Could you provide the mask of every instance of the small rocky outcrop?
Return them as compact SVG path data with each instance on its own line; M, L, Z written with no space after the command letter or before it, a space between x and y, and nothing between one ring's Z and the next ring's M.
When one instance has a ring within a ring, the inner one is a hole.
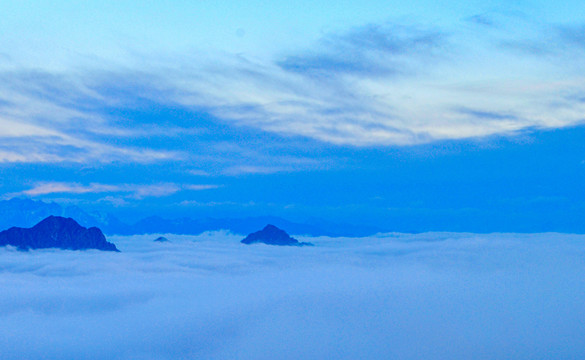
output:
M261 243L269 245L286 246L313 246L312 243L305 242L301 242L289 236L285 231L280 229L273 225L267 225L263 230L249 234L246 238L240 242L248 245L257 243Z
M157 238L153 241L158 242L169 242L169 240L165 237L161 236Z
M101 230L96 227L87 228L80 226L74 219L55 216L49 216L31 228L25 228L13 227L7 230L0 232L0 246L4 246L9 245L14 246L21 250L53 248L72 250L81 250L94 249L106 251L119 251L114 244L107 241Z

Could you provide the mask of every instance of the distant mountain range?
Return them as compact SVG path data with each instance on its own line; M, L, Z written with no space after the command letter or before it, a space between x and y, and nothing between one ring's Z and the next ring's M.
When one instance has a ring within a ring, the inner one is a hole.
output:
M125 235L166 233L196 235L208 231L227 230L236 234L248 234L269 224L286 229L290 234L316 236L367 236L383 231L374 227L316 221L310 224L293 222L279 217L265 216L238 218L190 218L168 219L158 216L147 217L133 224L126 224L111 214L89 213L76 206L70 206L64 207L55 203L49 203L27 199L14 198L9 200L0 201L0 231L14 226L21 227L30 227L51 215L73 218L83 226L88 227L99 227L107 235Z
M0 232L0 246L10 245L16 247L21 250L53 248L72 250L81 250L94 249L106 251L119 251L114 244L108 242L102 232L96 227L87 228L80 226L74 219L55 216L50 216L30 228L12 227L7 230Z
M31 227L49 216L57 216L74 219L83 226L88 227L98 227L102 229L114 230L118 228L122 229L125 225L116 218L110 215L104 215L96 213L89 214L77 206L70 206L64 207L55 203L49 203L27 199L14 198L9 200L0 201L0 231L14 226L19 227ZM105 230L106 234L109 231Z

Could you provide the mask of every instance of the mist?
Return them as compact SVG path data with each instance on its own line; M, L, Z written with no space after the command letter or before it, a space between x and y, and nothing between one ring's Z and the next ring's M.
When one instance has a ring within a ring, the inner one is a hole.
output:
M0 345L3 359L449 359L573 359L585 356L585 235L560 234L466 234L460 233L386 234L365 238L296 237L314 243L314 247L281 247L240 244L241 236L221 231L194 236L160 234L107 238L123 252L40 250L21 252L9 247L0 249ZM169 243L152 242L159 235L169 238Z

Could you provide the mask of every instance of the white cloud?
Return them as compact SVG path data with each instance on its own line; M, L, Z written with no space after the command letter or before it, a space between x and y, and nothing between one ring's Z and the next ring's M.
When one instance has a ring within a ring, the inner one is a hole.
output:
M12 66L0 74L0 136L11 141L0 146L0 162L147 162L178 160L198 156L190 153L130 145L134 137L165 136L198 136L197 124L165 124L144 126L135 120L113 119L104 109L136 109L144 101L171 107L183 107L198 112L207 111L225 123L293 137L300 136L338 145L365 146L403 145L512 133L531 128L557 128L582 123L585 103L581 101L585 74L579 61L584 50L578 36L580 27L556 31L555 25L530 22L522 18L487 19L485 14L482 23L465 21L443 29L430 26L401 26L389 23L357 27L329 34L304 50L291 49L288 54L262 58L222 52L170 53L161 59L160 52L129 52L118 61L92 68L86 64L56 73L49 69L33 71ZM237 173L278 167L245 163L224 171ZM504 31L518 22L527 28L523 33ZM127 145L113 145L112 138L125 138ZM539 41L539 34L547 33L550 44Z
M123 252L116 253L43 250L24 253L0 247L0 267L2 274L0 345L3 359L79 359L90 353L92 359L275 359L324 358L347 359L457 359L470 358L515 360L541 357L553 353L555 357L578 358L584 352L582 304L585 300L584 236L580 235L546 234L390 234L367 238L300 238L317 244L310 248L288 248L240 245L241 237L222 232L190 236L165 235L171 242L162 244L153 242L156 235L110 238Z
M145 129L121 129L97 110L113 101L113 97L106 97L91 89L91 74L55 74L23 71L0 72L0 138L4 140L0 146L0 152L10 152L10 156L0 156L0 162L37 162L104 163L116 161L146 163L181 158L181 154L177 152L144 148L135 148L131 146L111 145L111 141L104 141L104 137L150 136L153 132L144 133Z
M0 150L0 163L34 163L53 162L57 162L61 160L59 157L51 154L35 153L21 153L12 151L8 151Z
M197 176L210 176L211 174L207 171L200 169L194 169L187 171L189 174Z
M25 123L18 121L13 121L5 119L0 118L0 138L23 137L63 137L63 135L56 131Z
M39 196L53 194L88 194L111 193L123 193L128 198L141 199L147 197L162 197L172 195L180 191L185 190L197 191L215 189L220 185L208 184L185 184L181 185L172 183L148 184L111 184L91 183L87 185L83 185L78 183L58 182L39 182L30 189L16 193L7 195L9 197L14 197L23 195L32 196ZM120 205L120 199L109 196L102 199L102 201L107 201Z
M219 185L207 184L188 184L183 186L184 189L196 191L206 190L215 189L219 187Z
M146 197L162 197L174 194L181 190L179 186L175 184L157 184L155 185L127 185L123 186L124 190L132 192L134 198L140 199Z
M299 135L341 145L367 146L384 145L406 145L449 139L459 139L500 134L510 134L528 128L556 128L582 123L585 110L585 102L568 99L567 93L584 93L583 83L585 76L582 67L573 64L583 51L579 46L565 46L556 58L516 52L500 45L511 34L495 28L470 29L468 25L459 24L456 28L423 31L415 27L377 26L352 29L345 33L327 37L312 50L285 58L284 64L242 57L218 58L186 71L171 71L164 79L168 87L178 90L169 95L169 100L190 107L205 107L218 117L266 131L289 135ZM514 23L521 21L534 33L546 32L551 26L515 19ZM343 63L353 57L361 59L357 65ZM518 42L524 41L521 34L517 34ZM493 117L484 117L482 113L492 113ZM460 111L463 107L475 111Z
M107 196L96 201L101 202L103 202L111 204L116 207L120 207L129 205L130 204L128 201L121 197L111 196Z
M289 166L270 166L248 165L238 165L229 167L223 170L222 174L232 176L252 174L271 174L281 172L288 172L293 171L293 168Z
M34 196L58 193L82 194L91 193L116 192L121 190L121 186L101 184L91 184L86 186L74 183L52 182L45 183L40 183L31 189L23 191L22 194L27 195Z

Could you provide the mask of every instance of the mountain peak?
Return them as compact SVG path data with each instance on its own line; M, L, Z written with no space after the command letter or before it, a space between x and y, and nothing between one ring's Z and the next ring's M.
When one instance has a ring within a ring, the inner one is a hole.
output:
M62 217L60 216L50 215L35 225L33 228L54 227L56 226L61 227L71 227L69 226L81 227L74 219L70 218Z
M107 251L119 251L114 244L108 242L100 229L94 227L86 228L78 224L74 219L57 216L49 216L31 228L25 228L13 227L7 230L0 232L0 246L11 245L23 250L47 248L56 248L74 250L96 249Z
M264 227L263 231L275 231L273 230L284 231L280 229L279 228L271 224L268 224Z
M289 236L284 230L280 229L273 225L269 224L259 231L249 234L246 238L241 241L241 243L246 244L262 243L270 245L289 246L312 246L313 244L309 243L301 242Z

